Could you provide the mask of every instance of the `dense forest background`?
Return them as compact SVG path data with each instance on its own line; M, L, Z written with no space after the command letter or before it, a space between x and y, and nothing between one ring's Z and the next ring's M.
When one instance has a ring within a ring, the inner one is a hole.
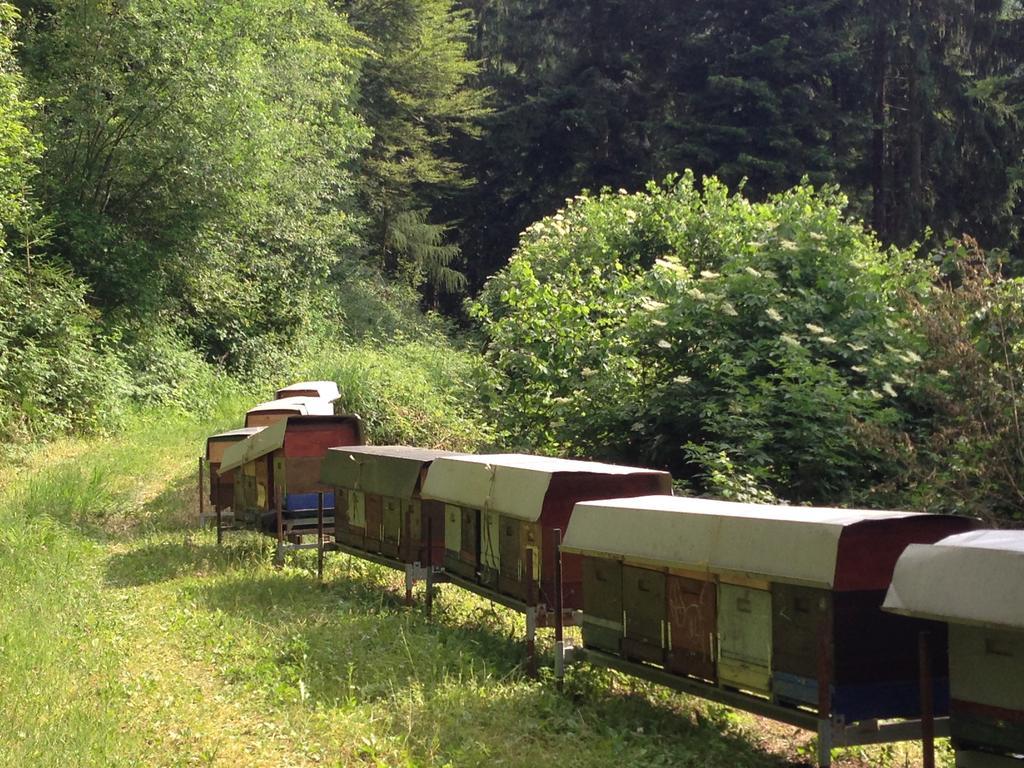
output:
M406 426L372 436L466 447L487 445L646 463L669 468L689 491L735 498L909 506L1019 520L1024 499L1024 244L1024 6L1017 0L815 0L811 2L618 0L30 0L0 4L0 431L9 445L70 431L112 431L136 407L201 409L217 387L261 387L290 376L332 376L372 424L384 409Z
M815 185L839 184L851 200L851 213L867 221L885 244L940 243L968 232L984 247L1010 251L1019 271L1022 167L1021 5L1016 1L828 0L797 3L743 0L699 0L683 4L662 0L480 0L470 3L479 21L471 53L481 61L480 81L497 95L481 141L462 150L478 186L459 200L458 209L467 211L460 238L475 285L503 264L523 228L551 212L551 205L586 188L638 188L647 181L692 168L698 177L712 174L757 200L807 179Z

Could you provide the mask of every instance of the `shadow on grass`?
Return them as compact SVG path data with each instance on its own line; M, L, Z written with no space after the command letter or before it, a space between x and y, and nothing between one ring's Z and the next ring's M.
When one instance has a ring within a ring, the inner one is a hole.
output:
M182 475L168 483L159 493L144 504L139 512L126 521L135 529L145 532L169 532L196 527L198 523L198 482L196 473ZM204 505L209 508L208 500L204 498Z
M311 574L295 570L262 574L249 578L216 581L196 588L211 610L227 613L257 624L276 648L299 647L309 667L317 672L304 681L310 700L329 703L355 696L362 701L389 695L414 683L430 688L433 681L445 680L449 665L457 662L462 673L471 668L488 679L515 677L522 659L521 643L485 624L452 626L440 621L427 621L420 606L405 607L400 593L376 574L358 573L358 565L348 576L319 586ZM287 664L291 658L278 659Z
M201 576L221 573L268 561L270 550L264 538L247 534L241 535L228 534L222 547L210 542L195 542L189 536L142 545L127 552L112 555L106 563L105 581L108 585L116 587L129 587L155 584L187 575Z
M665 765L781 767L793 764L764 751L735 731L732 715L722 708L706 707L643 682L632 681L595 668L581 667L572 671L564 694L558 692L545 669L540 682L524 677L523 622L448 584L435 604L435 616L428 621L419 604L411 609L403 606L400 576L350 557L350 562L334 562L328 583L320 587L310 572L294 568L194 585L194 597L218 613L232 615L258 630L264 661L238 673L245 682L262 687L301 686L303 702L313 709L383 705L389 731L406 734L407 745L419 763L476 764L521 743L525 751L511 760L514 765L533 764L546 753L573 756L568 765ZM581 739L588 739L587 755L601 753L600 761L577 753Z
M435 702L425 701L417 741L429 743L431 739L443 744L445 756L454 764L479 764L482 757L501 753L502 747L521 744L532 746L535 754L505 761L515 765L536 765L556 754L561 765L601 766L607 768L665 766L731 768L790 768L799 764L766 752L734 729L728 717L706 716L695 702L674 695L663 701L649 685L638 684L635 691L624 694L614 689L609 677L597 670L582 667L571 674L564 693L558 693L550 679L536 685L493 691L478 689L455 698L459 718L452 723L430 721Z

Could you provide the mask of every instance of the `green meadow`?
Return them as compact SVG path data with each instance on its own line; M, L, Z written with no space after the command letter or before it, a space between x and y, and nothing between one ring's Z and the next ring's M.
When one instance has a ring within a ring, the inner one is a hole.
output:
M539 680L523 674L522 618L450 586L442 586L431 620L424 616L420 591L416 607L404 607L401 575L341 554L327 555L324 584L316 582L314 553L302 552L279 571L271 566L271 542L247 533L229 534L218 549L213 532L197 527L196 459L206 433L233 424L243 403L231 398L207 420L161 412L138 415L117 437L63 440L7 458L0 474L0 579L5 586L0 596L0 766L26 766L532 766L555 760L567 766L781 766L810 764L815 744L808 734L601 670L573 667L560 694L551 680L550 646L542 643ZM907 766L920 760L912 744L839 753L838 766Z

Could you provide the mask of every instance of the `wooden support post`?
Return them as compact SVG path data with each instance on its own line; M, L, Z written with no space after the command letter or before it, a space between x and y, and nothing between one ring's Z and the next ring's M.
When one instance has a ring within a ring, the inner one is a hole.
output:
M284 561L284 529L283 512L280 504L277 504L276 514L277 524L277 550L274 563L275 567L279 568L283 567Z
M831 707L831 617L827 614L820 622L818 632L818 664L817 674L818 696L818 764L820 768L828 768L831 764L832 732Z
M425 612L427 617L430 618L432 614L432 606L434 594L433 577L433 521L432 516L428 516L427 521L427 539L428 545L426 551L426 579Z
M199 518L199 524L201 528L205 524L204 515L204 484L203 480L204 474L204 459L200 456L198 463L198 496ZM212 477L211 479L211 487L212 485Z
M557 690L562 691L564 682L564 666L565 656L564 633L561 545L561 529L554 529L554 546L555 564L554 568L555 584L555 611L556 615L555 634L555 673Z
M526 627L526 672L529 677L533 678L537 678L536 634L538 619L538 610L537 606L527 606L525 617Z
M323 492L318 492L317 517L317 577L319 582L323 583L324 549L324 496Z
M526 556L527 586L526 637L526 666L527 674L531 677L536 677L537 671L535 638L536 634L538 596L536 580L534 578L534 549L527 547Z
M411 521L413 504L411 500L405 504L405 513L403 525L400 534L398 558L407 563L413 563L417 562L417 542L413 539L411 534L412 530ZM421 525L421 535L423 533Z
M413 604L413 592L414 580L412 570L413 565L411 561L415 562L415 550L416 542L412 541L411 532L411 514L412 504L410 500L405 506L405 514L398 549L398 558L406 561L405 574L405 592L404 605L410 608Z
M817 763L820 768L830 768L831 764L832 738L832 722L828 719L819 719L818 727Z
M413 588L415 580L413 570L414 566L411 564L406 564L405 569L405 590L404 605L408 607L413 605Z
M930 635L929 631L920 631L919 636L919 667L921 710L921 733L923 754L922 759L922 768L935 768L935 731L933 697L933 680Z
M219 496L220 487L219 476L215 482L211 468L211 486L213 490L213 503L215 510L217 531L216 532L216 537L218 548L222 543L223 528L222 517L222 508Z

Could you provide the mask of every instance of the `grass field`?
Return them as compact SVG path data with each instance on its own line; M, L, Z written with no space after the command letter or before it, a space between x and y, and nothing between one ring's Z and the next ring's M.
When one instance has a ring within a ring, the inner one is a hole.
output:
M237 421L242 404L229 402L209 424L166 413L137 418L125 433L113 438L63 441L9 459L0 471L0 723L0 766L533 766L555 761L562 766L781 766L810 763L814 742L797 731L608 673L582 667L571 670L564 693L557 693L544 668L538 682L521 674L521 619L451 587L443 587L432 620L402 605L399 576L342 555L329 556L324 586L316 583L312 556L294 559L281 571L270 567L270 543L241 533L218 549L212 533L195 528L195 461L206 433ZM911 766L920 762L913 746L898 746L842 753L838 766Z

